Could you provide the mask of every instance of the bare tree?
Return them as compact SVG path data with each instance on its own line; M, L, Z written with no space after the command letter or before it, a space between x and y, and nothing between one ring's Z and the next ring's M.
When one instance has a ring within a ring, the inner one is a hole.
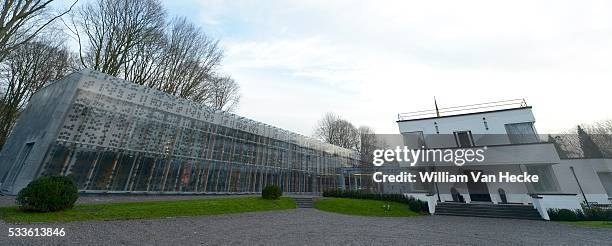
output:
M229 76L222 76L216 77L216 76L211 79L209 83L208 90L210 97L207 104L213 108L218 110L222 110L230 112L234 111L237 107L239 103L240 99L240 88L238 84Z
M612 157L612 120L605 120L603 121L596 122L589 124L583 124L569 130L563 134L549 136L548 141L554 143L561 158L595 158L601 156L605 158Z
M0 146L2 146L20 111L29 100L32 94L36 92L50 81L59 79L67 74L72 67L70 53L66 48L62 46L63 40L39 39L21 45L7 56L3 64L2 73L2 77L0 80L0 90L2 91L0 99Z
M85 48L81 45L81 63L85 66L112 75L122 77L135 83L157 89L175 96L201 103L210 101L213 93L210 88L213 75L223 56L223 52L217 41L207 36L202 29L196 26L185 18L175 18L166 22L166 16L158 0L121 0L117 1L109 0L97 0L82 8L73 18L71 30L79 44L85 43Z
M356 145L356 149L360 154L361 165L368 166L372 164L374 150L381 148L382 141L379 139L377 137L374 129L367 126L360 126L357 130L359 135L358 136L358 144Z
M148 39L134 46L130 53L131 59L123 65L123 78L137 84L152 87L159 82L161 71L160 60L162 60L164 53L163 51L165 46L164 35L161 29L159 32L153 34L148 37Z
M602 120L604 121L599 121L585 126L587 132L590 136L592 140L598 147L602 153L604 157L612 157L612 120Z
M69 12L78 0L73 2L71 6L66 10L58 14L53 14L49 13L49 5L55 0L5 0L0 3L1 8L0 13L0 63L13 51L21 45L26 43L35 38L43 29L62 16Z
M158 85L154 86L167 93L197 102L204 102L210 100L209 86L208 82L212 79L214 71L218 66L223 56L223 50L218 46L218 41L210 38L199 28L189 22L184 18L175 18L170 23L169 32L166 36L166 45L163 50L164 53L160 65L160 80Z
M85 5L75 14L76 18L72 18L72 31L75 35L79 44L80 59L83 66L115 76L119 76L123 67L134 59L134 55L138 53L134 48L152 40L152 36L158 35L165 24L165 12L159 0L96 0Z
M325 142L345 148L354 149L359 143L359 134L356 128L349 122L343 119L336 114L330 112L325 114L322 120L320 120L315 128L315 136L321 140Z

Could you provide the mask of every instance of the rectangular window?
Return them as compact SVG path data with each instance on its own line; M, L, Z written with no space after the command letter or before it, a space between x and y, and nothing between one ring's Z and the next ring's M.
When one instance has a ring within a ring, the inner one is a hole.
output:
M421 146L426 146L425 139L423 132L424 131L415 131L413 132L408 132L402 133L404 143L407 147L416 149L421 148L423 147Z
M459 147L470 147L474 146L472 138L471 131L457 131L455 132L454 133L456 142L458 146Z
M511 144L515 144L534 143L539 142L537 135L533 126L533 122L527 122L523 123L506 124L505 127Z

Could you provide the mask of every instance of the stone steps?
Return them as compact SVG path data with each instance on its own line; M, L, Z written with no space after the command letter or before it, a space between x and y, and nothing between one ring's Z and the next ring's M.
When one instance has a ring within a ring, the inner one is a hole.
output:
M536 220L543 220L536 209L529 205L490 204L470 203L471 204L463 203L438 203L436 207L435 214L440 215L465 216L478 217L505 218Z
M311 197L295 197L293 198L299 208L313 208L313 198Z

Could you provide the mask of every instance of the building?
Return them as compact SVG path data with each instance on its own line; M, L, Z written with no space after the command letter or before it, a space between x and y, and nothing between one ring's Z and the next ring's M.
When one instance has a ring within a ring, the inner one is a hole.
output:
M539 182L475 182L471 180L463 182L410 183L386 189L427 200L434 204L447 203L476 203L498 205L532 205L544 219L548 219L547 209L554 208L581 209L581 204L610 204L612 200L612 159L561 159L553 143L542 141L535 127L535 118L530 107L522 100L510 100L498 102L479 104L400 114L397 121L403 144L411 148L421 148L447 150L474 148L484 148L485 158L483 162L468 162L461 166L441 161L421 161L414 166L409 166L401 163L394 169L403 170L445 172L449 174L464 174L471 172L494 175L503 172L518 175L525 172L539 175ZM435 210L436 205L429 208Z
M265 185L278 184L284 192L320 192L324 189L338 187L337 168L355 166L358 156L355 152L222 111L216 111L204 106L146 87L91 70L81 70L45 87L32 96L30 102L19 118L0 154L0 191L5 194L15 194L35 178L44 175L73 175L80 191L88 193L241 193L260 192Z

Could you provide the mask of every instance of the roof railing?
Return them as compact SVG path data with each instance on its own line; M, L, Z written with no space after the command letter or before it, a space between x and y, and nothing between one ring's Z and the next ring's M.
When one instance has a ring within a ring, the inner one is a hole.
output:
M398 121L415 119L439 117L469 113L485 112L490 111L507 109L518 108L524 108L528 106L524 98L519 99L505 100L466 105L441 108L429 110L423 110L404 113L398 113Z

